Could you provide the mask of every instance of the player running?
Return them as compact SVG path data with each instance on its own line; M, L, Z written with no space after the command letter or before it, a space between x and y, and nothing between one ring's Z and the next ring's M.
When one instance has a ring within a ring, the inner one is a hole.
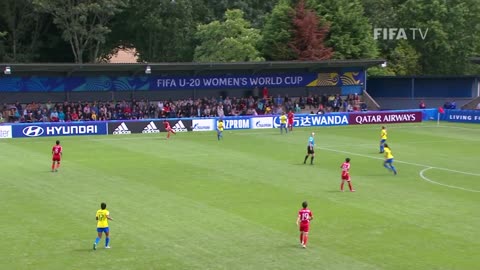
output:
M395 166L393 166L393 163L394 157L391 150L388 145L388 144L385 143L384 146L384 154L385 156L384 167L388 169L389 170L393 171L394 175L398 174L397 173Z
M176 135L176 132L171 128L170 123L166 120L164 120L163 123L165 128L167 132L167 137L165 138L169 139L170 138L170 134L172 133Z
M300 243L303 248L307 248L306 247L308 240L308 235L310 222L313 218L313 213L308 208L308 204L305 200L302 204L302 209L299 210L296 223L299 228L300 232Z
M313 132L312 131L311 135L308 140L307 150L307 154L305 157L303 164L306 164L306 162L309 156L311 156L310 164L313 165L313 162L315 154L314 149L315 145L314 138L315 133Z
M352 186L351 181L350 174L349 176L350 162L350 158L346 158L344 163L342 164L340 168L342 169L341 182L341 187L340 185L341 192L344 192L344 186L345 180L348 184L349 188L351 192L355 192L355 191Z
M292 110L291 109L287 116L288 122L287 120L287 125L288 129L290 132L293 131L294 119L294 114Z
M62 158L62 152L63 150L59 140L57 140L55 145L52 148L52 164L51 168L52 172L57 172L60 166L61 156Z
M106 238L105 239L105 248L109 249L110 248L109 243L110 242L109 231L108 220L114 220L110 217L109 212L106 208L106 203L102 202L101 205L101 209L99 209L96 213L97 226L97 230L98 236L97 236L93 245L93 250L97 250L97 246L102 237L102 233L105 233Z
M218 140L223 139L223 134L224 126L223 121L221 118L217 123L217 138Z
M287 122L287 117L284 112L283 112L280 117L280 130L282 135L284 129L286 133L288 133L287 126L286 128Z
M384 145L386 144L387 136L387 131L385 127L386 126L382 126L380 137L380 152L378 153L384 153Z

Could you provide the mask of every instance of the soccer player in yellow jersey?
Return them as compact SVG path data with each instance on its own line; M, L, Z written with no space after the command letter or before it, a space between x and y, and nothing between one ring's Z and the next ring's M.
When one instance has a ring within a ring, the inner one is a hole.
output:
M287 122L287 117L284 112L283 112L280 117L280 126L281 134L283 134L283 129L285 129L285 132L288 133L287 126L286 128Z
M391 171L396 175L397 173L395 166L393 166L393 161L394 157L391 150L388 145L388 144L385 143L384 146L384 154L385 156L384 167Z
M223 121L221 118L217 123L217 139L219 140L223 138L223 134L224 126Z
M98 235L95 240L95 242L92 249L96 250L98 244L102 237L102 233L105 233L106 238L105 239L105 248L110 248L109 243L110 242L109 231L108 220L112 220L112 219L109 214L109 212L106 208L106 203L101 202L101 209L99 209L96 213L97 227L97 231Z
M387 136L387 131L385 127L386 126L382 126L380 137L380 153L384 153L384 145L386 144Z

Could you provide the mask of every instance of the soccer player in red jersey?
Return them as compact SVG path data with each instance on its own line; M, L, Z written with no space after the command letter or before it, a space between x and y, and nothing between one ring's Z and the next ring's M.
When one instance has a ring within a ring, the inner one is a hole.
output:
M290 111L287 115L288 123L287 121L287 126L290 132L291 131L293 130L294 118L294 114L292 110L290 110Z
M351 181L351 179L349 174L350 164L350 158L346 158L344 163L341 166L342 171L341 180L342 180L340 188L343 193L344 189L344 186L345 180L348 184L349 188L351 192L355 192L355 191L352 186Z
M299 227L300 233L300 243L303 248L306 248L307 243L308 239L309 226L310 222L313 218L313 213L308 208L308 204L305 200L302 204L302 209L299 210L297 220L296 222Z
M62 154L62 147L59 140L57 140L55 145L52 148L52 167L51 165L52 172L57 172L59 167L60 167L60 163Z
M168 121L166 120L165 119L163 123L165 128L167 132L167 139L171 138L170 137L170 135L171 133L176 134L176 133L171 127Z

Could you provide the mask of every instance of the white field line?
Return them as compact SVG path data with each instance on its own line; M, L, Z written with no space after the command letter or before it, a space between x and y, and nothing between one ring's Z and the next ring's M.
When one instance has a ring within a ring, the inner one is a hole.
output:
M429 167L420 171L420 173L419 173L421 178L426 181L434 184L439 185L446 187L457 189L465 191L474 192L480 192L480 190L469 189L455 186L445 184L434 181L426 177L424 174L427 170L434 169L436 168L432 167Z
M427 167L420 172L420 177L424 180L431 183L447 187L466 191L473 192L480 192L480 191L471 189L448 185L436 182L424 176L424 172L431 169L435 169L440 170L457 173L467 175L480 176L480 174L462 171L455 170L446 168L436 167L428 165L423 164L404 161L399 160L395 160L395 162L409 165L423 167ZM370 156L368 155L339 150L322 147L317 147L318 149L335 152L340 153L357 156L379 160L384 160L384 158Z

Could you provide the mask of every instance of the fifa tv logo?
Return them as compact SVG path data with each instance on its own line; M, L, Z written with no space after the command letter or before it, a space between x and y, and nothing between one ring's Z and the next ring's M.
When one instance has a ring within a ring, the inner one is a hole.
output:
M414 40L418 39L425 40L427 36L429 29L427 28L421 29L423 28L374 28L373 31L374 39L376 40L380 39L387 40L407 40L409 39Z

